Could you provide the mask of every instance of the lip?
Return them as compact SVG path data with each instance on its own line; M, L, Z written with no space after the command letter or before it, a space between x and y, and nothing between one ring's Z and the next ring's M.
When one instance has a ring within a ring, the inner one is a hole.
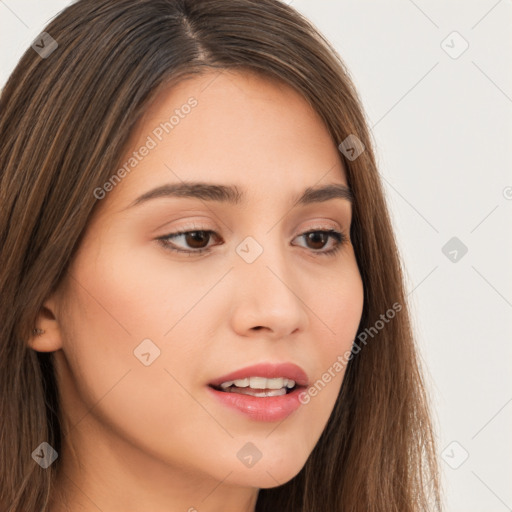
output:
M292 363L261 363L252 366L246 367L214 379L207 387L208 391L222 404L237 410L253 420L259 421L270 422L283 420L302 405L299 399L300 395L309 384L309 380L305 371L297 365ZM284 395L265 397L260 397L221 391L212 386L220 387L223 382L246 378L252 376L271 378L284 377L295 381L296 385L292 391Z
M305 387L309 385L307 374L301 367L295 364L287 362L288 363L262 363L243 368L215 379L209 383L212 386L220 386L223 382L255 376L267 378L275 378L284 377L295 381L298 387Z
M265 397L258 397L228 392L219 391L208 385L207 389L210 394L222 404L236 410L248 417L252 420L264 422L274 422L283 420L300 407L302 403L299 398L304 389L303 387L297 387L291 392L281 396Z

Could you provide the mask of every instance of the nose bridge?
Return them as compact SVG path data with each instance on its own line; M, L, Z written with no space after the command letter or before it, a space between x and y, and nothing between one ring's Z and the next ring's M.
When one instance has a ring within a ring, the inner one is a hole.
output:
M290 263L287 259L286 250L286 244L278 232L277 228L267 232L262 228L252 235L247 236L239 245L236 250L240 260L237 265L245 282L251 283L251 287L257 285L261 285L270 291L279 293L283 286L289 292L281 280L288 280L293 279L289 276Z
M237 293L236 308L246 327L266 327L282 335L293 332L297 328L303 326L306 316L303 303L298 296L299 283L295 282L289 259L289 252L284 241L277 228L269 231L262 227L258 232L245 238L236 248L238 256L234 271L235 275L241 286L241 293Z

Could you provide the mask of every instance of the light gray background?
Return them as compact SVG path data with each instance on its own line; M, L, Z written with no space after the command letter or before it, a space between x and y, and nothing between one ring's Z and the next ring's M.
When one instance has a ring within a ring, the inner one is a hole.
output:
M377 156L407 273L408 287L418 340L426 367L438 431L447 512L502 512L512 509L512 344L512 268L512 158L509 150L512 140L512 0L458 1L394 0L385 2L353 0L293 0L289 3L302 12L326 35L346 62L364 103L376 146ZM23 53L48 22L69 1L0 0L1 87ZM455 236L469 249L463 257L459 251L455 263L442 253L442 247ZM464 46L463 38L470 47L459 56L452 59Z

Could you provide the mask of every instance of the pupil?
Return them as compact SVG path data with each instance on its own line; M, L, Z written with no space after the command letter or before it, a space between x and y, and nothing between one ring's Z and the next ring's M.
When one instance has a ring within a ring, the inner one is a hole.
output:
M317 232L313 232L308 234L308 239L314 243L318 243L318 239L315 242L315 238L321 238L320 239L320 247L314 247L312 248L321 249L325 244L325 239L323 239L327 236L325 233Z
M201 244L201 239L206 239L206 241L208 241L208 237L209 235L204 231L196 231L187 234L187 237L192 239L192 243L189 243L188 239L187 242L192 248L201 248L204 246L202 245ZM199 245L197 245L198 240L199 241Z

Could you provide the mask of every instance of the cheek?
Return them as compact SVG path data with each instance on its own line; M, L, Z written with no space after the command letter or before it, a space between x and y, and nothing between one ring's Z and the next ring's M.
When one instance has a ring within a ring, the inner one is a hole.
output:
M100 298L102 305L114 321L134 339L167 339L185 323L195 316L194 321L205 318L209 311L211 304L206 304L205 297L229 268L229 264L220 262L213 267L210 263L187 261L186 255L181 258L168 256L163 248L154 243L134 241L122 239L111 244L111 255L108 245L97 259L97 265L82 272L91 295ZM118 247L125 246L127 250L120 253Z
M363 309L364 297L363 283L354 258L338 275L339 279L331 279L323 289L318 289L309 295L308 305L317 315L311 315L313 328L311 336L315 343L314 350L311 354L311 360L316 361L316 372L310 386L303 394L302 401L306 408L310 408L313 415L324 419L326 423L333 409L341 387L349 359L350 352L357 333Z
M322 337L321 352L323 364L328 366L333 363L336 357L351 347L357 333L363 309L364 296L363 283L355 259L351 258L340 271L336 273L337 277L331 277L323 281L323 286L312 290L307 300L311 303L311 308L315 313L314 324L319 326L318 330L324 330L326 335Z
M74 382L73 395L69 392L67 404L74 424L84 418L82 425L93 427L98 422L109 427L117 435L158 458L183 461L201 460L212 468L218 463L216 450L210 452L196 441L203 438L205 429L218 432L219 440L225 433L191 393L197 392L197 378L204 363L201 353L210 338L205 331L210 327L212 317L219 318L213 309L218 296L206 294L218 278L217 271L208 279L180 269L179 265L164 265L136 259L136 252L128 258L112 258L104 251L100 257L86 259L94 264L86 265L78 259L72 270L71 288L66 298L64 350L71 372L70 381L64 383L64 387Z
M97 283L88 279L88 288L100 297L101 304L84 291L77 291L68 308L68 314L72 320L66 328L64 349L72 377L69 382L62 383L67 397L66 409L71 416L71 425L80 424L80 428L93 432L100 426L105 427L118 439L123 440L158 459L178 463L184 468L194 466L193 461L200 461L214 468L217 461L214 451L209 452L196 441L204 436L204 429L218 429L217 425L189 392L193 387L194 368L202 363L195 350L186 350L191 339L181 339L177 332L174 336L146 338L126 332L117 320L124 320L119 303L111 310L118 314L117 319L106 309L115 295L111 281L98 279ZM145 314L151 312L157 318L158 312L149 307ZM103 435L97 435L99 445L106 439ZM145 338L143 349L136 349ZM131 318L127 310L125 318ZM126 297L120 292L118 298Z

